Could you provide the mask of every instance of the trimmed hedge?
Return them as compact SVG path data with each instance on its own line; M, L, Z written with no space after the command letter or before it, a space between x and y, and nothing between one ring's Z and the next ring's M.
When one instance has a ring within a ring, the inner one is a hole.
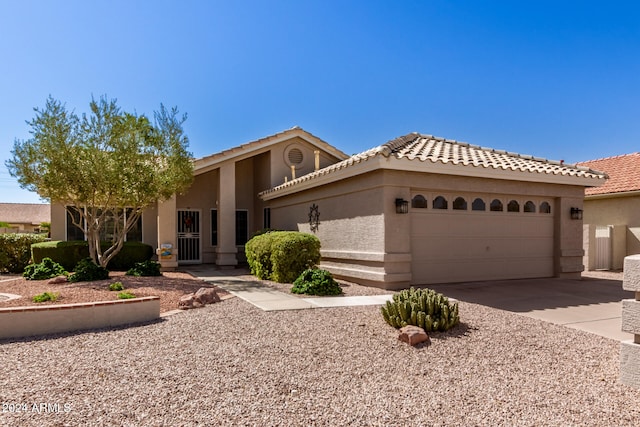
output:
M86 241L52 241L50 242L38 243L31 246L31 250L32 258L34 263L39 263L45 258L50 258L61 265L68 271L72 271L79 262L85 258L89 257L88 244ZM125 271L133 267L137 263L149 260L153 255L153 248L149 245L138 242L125 242L123 247L120 251L109 263L107 268L116 271ZM102 247L104 251L109 247L109 243L103 243Z
M31 257L31 248L32 244L46 241L46 236L32 234L11 234L0 234L0 272L19 273L23 273L25 267L29 264Z
M245 246L246 255L252 274L261 279L268 279L283 283L291 283L306 270L317 265L320 260L320 241L316 236L306 233L287 231L273 231L253 237Z

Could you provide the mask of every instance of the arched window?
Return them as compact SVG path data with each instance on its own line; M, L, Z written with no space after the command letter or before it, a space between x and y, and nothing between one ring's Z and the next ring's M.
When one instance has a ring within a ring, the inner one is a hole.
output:
M519 203L515 200L512 200L508 202L507 209L508 212L518 212L520 211L520 207Z
M540 213L550 214L551 212L551 207L549 203L547 202L542 202L540 206Z
M490 211L503 211L503 205L501 201L497 199L495 199L491 202L490 207Z
M534 213L536 212L536 208L535 204L531 201L527 201L524 206L524 212L530 212Z
M448 203L446 199L442 196L437 196L433 201L433 209L448 209Z
M412 205L411 203L412 208L427 208L427 201L425 197L421 195L416 195L412 200Z
M472 210L477 211L484 211L486 210L486 206L484 201L480 198L477 198L473 201L472 206Z
M467 204L466 200L462 197L458 197L454 200L453 205L453 209L456 210L467 210Z

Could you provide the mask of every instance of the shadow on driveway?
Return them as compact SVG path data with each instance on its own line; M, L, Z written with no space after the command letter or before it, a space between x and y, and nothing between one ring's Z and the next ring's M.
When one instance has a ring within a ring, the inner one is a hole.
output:
M531 311L616 302L626 299L634 298L634 293L622 290L622 282L618 280L603 279L584 277L580 280L573 280L553 278L512 280L481 282L471 282L455 284L429 285L429 287L451 298L513 312L524 313Z

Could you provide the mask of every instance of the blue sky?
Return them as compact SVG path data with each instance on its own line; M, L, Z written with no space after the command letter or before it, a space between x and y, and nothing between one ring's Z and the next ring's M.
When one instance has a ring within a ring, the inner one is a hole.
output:
M38 195L20 189L4 166L16 139L27 139L34 107L42 107L50 94L78 113L86 112L91 96L116 98L123 109L151 115L162 104L189 114L185 127L194 156L200 157L298 125L351 155L413 131L515 152L574 162L639 151L640 133L640 3L632 1L426 1L302 1L194 1L46 1L0 1L0 202L40 202Z

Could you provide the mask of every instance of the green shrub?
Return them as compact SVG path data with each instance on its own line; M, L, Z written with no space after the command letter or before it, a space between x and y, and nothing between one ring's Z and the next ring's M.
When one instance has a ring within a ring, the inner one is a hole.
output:
M385 306L381 307L383 317L387 323L396 328L412 325L421 327L426 331L445 331L453 327L459 323L458 303L451 305L447 297L430 289L412 289L401 291L393 295L393 301L388 301Z
M122 291L124 288L123 284L120 282L114 282L108 286L108 289L111 291Z
M310 234L297 232L275 232L270 234L275 235L272 245L271 259L272 267L272 272L271 279L280 283L291 283L307 269L315 267L320 262L320 240L315 236Z
M136 298L136 297L133 293L126 291L127 292L122 292L118 293L117 297L120 299L129 299Z
M109 273L107 269L99 266L93 262L92 258L86 258L82 260L75 266L74 271L75 273L69 276L69 282L78 282L102 280L108 279Z
M40 262L43 258L48 257L59 263L70 272L82 259L89 257L88 244L86 241L51 241L42 243L34 244L31 248L32 257L35 262ZM108 264L108 268L115 271L125 271L131 268L138 262L142 262L150 259L153 255L153 248L149 245L139 242L125 242L121 250ZM100 245L104 251L110 246L105 242Z
M34 296L32 299L33 302L38 303L49 301L56 301L59 295L60 294L48 292L44 292L44 293Z
M129 269L126 273L126 275L134 276L138 277L145 276L161 276L162 274L160 270L160 263L149 260L142 262L136 263L133 268Z
M19 273L23 273L24 269L29 263L31 259L31 245L37 243L46 241L44 236L33 234L0 234L0 272Z
M25 267L23 275L27 280L42 280L68 274L62 266L49 258L44 258L41 263L35 264L31 264Z
M260 279L266 280L270 278L272 273L271 254L271 247L275 232L267 232L267 233L256 235L245 244L245 251L248 263L251 270L251 273Z
M313 295L339 295L343 293L341 288L328 271L319 269L308 269L303 272L294 282L290 292L295 293Z
M252 274L261 279L270 279L282 283L291 283L304 271L317 265L320 259L320 242L318 238L310 234L290 231L274 231L259 235L251 239L244 247Z

